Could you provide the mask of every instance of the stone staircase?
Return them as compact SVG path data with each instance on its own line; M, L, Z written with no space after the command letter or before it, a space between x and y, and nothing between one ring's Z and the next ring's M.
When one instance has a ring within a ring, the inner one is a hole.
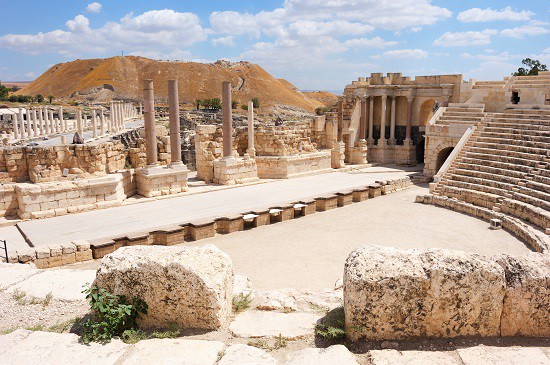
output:
M480 123L485 116L484 111L484 107L480 105L452 104L448 107L446 107L441 115L435 122L436 125L447 125L455 123L475 124Z
M485 120L481 119L476 129L447 169L439 175L439 180L432 190L433 195L452 198L519 218L547 232L550 228L550 110L514 110L501 113L485 113ZM471 118L479 118L473 114Z
M511 86L518 88L550 88L550 72L546 71L542 71L536 76L517 76L513 78L513 82Z

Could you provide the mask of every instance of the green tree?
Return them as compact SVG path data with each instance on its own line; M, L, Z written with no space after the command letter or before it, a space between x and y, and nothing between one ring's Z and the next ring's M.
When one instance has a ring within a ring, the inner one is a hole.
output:
M0 84L0 100L6 100L8 96L10 89Z
M18 97L15 95L10 95L8 99L9 102L16 102L18 101Z
M211 108L215 110L220 110L222 107L222 103L220 98L215 98L211 101L212 103Z
M540 63L540 61L531 59L530 58L526 58L522 60L522 64L528 67L526 68L522 67L518 68L517 72L513 73L513 76L534 76L538 75L539 71L547 71L547 66L543 64Z
M49 104L51 104L54 98L54 96L53 95L49 95L48 97L49 101Z
M257 97L255 97L251 99L252 103L253 103L253 107L256 109L260 107L260 99Z
M37 94L36 97L36 99L38 103L42 103L44 101L44 97L40 94Z
M231 108L234 109L236 109L239 103L237 100L232 100L231 104Z
M198 99L196 101L195 99L196 109L196 110L200 110L200 107L202 103L202 100Z

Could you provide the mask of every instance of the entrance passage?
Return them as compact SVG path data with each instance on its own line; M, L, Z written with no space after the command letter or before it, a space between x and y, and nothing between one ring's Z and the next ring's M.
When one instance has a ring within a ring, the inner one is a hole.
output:
M449 148L445 148L440 151L437 157L436 166L436 171L439 171L442 166L445 162L453 150L455 148L451 147L447 147Z

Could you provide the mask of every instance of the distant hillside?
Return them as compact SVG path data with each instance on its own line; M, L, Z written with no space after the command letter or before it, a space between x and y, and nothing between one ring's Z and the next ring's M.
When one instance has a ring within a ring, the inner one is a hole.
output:
M328 91L307 91L302 93L309 98L317 101L324 104L326 106L331 106L335 104L338 100L338 95L332 93Z
M160 103L167 101L167 79L177 79L179 83L180 99L181 103L192 103L197 99L221 97L221 81L231 81L233 88L233 99L238 100L243 104L254 97L260 98L261 106L285 105L312 111L322 104L318 101L307 97L286 80L276 79L258 65L246 62L231 63L224 61L208 64L190 62L158 61L136 56L127 56L101 59L77 60L53 66L34 81L17 93L24 94L33 94L52 95L57 98L65 98L84 99L96 101L107 101L113 98L120 98L138 100L142 99L142 80L147 79L154 79L155 100Z

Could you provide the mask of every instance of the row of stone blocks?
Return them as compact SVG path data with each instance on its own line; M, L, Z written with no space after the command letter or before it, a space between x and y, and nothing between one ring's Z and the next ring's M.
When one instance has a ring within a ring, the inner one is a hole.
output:
M87 261L93 259L92 251L90 247L90 243L86 241L80 240L69 243L59 244L53 244L36 247L21 249L12 252L8 251L8 262L11 263L35 264L37 268L41 269L61 266L78 262Z
M377 182L363 187L334 193L290 203L267 208L258 209L240 214L229 215L168 226L152 231L135 232L124 236L90 241L94 259L98 259L115 251L120 247L136 245L160 245L169 246L202 239L213 237L217 234L227 234L247 229L284 221L328 210L388 194L410 186L411 180L407 177L398 179Z
M466 214L488 221L495 219L502 221L502 228L510 232L523 241L537 252L546 253L550 252L550 239L548 235L540 232L517 218L480 206L479 203L474 204L455 198L451 198L446 196L426 195L416 197L416 202L419 203L435 205Z

